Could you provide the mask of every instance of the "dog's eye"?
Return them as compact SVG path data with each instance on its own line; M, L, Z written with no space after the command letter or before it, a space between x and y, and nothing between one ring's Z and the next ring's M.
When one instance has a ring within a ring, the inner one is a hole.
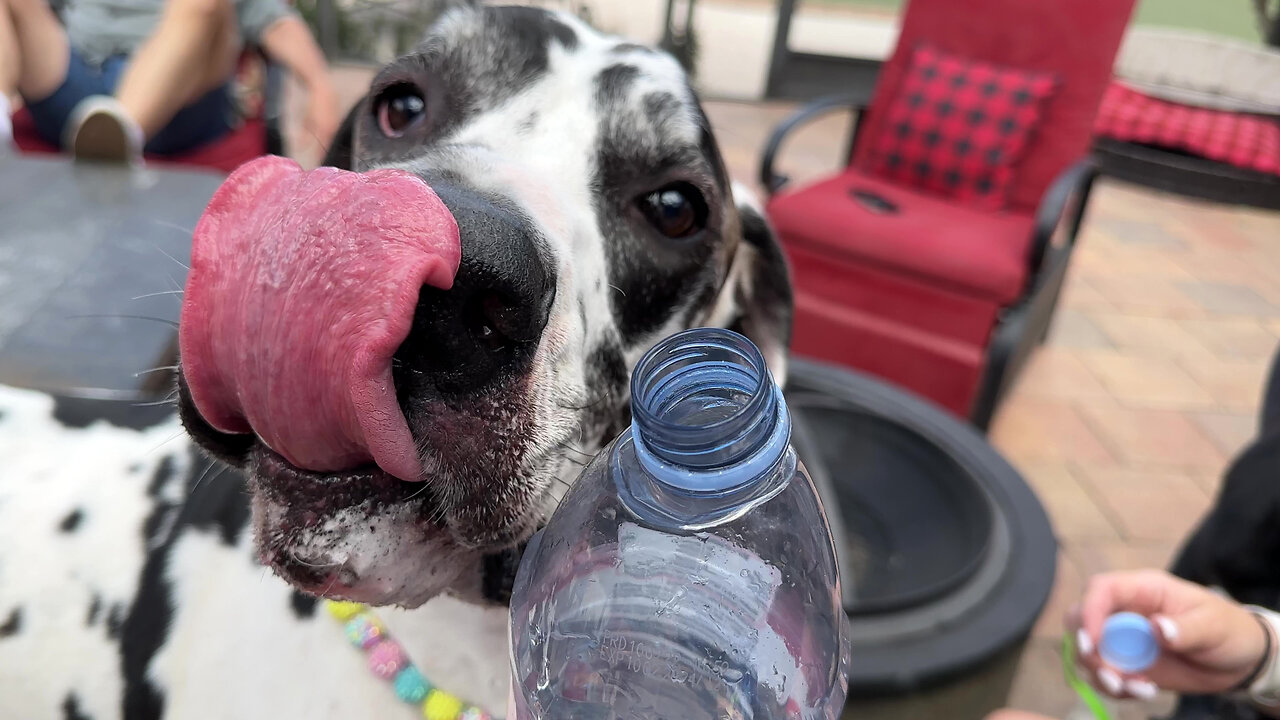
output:
M388 137L399 137L424 115L426 104L421 91L412 84L403 83L389 87L381 92L375 102L375 106L380 130Z
M637 203L641 212L654 227L665 236L671 238L684 238L695 234L706 226L708 209L702 194L693 186L687 183L679 182L661 188L638 198Z

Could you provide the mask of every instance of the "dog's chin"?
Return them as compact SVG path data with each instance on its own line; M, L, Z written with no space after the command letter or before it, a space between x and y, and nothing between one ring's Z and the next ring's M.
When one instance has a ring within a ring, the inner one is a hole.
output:
M487 548L457 541L428 483L405 483L374 466L338 473L317 473L299 469L260 444L249 454L248 463L256 541L260 560L293 585L315 595L370 604L416 607L442 592L456 588L465 572L479 568ZM517 542L527 535L522 523L494 534L505 544Z

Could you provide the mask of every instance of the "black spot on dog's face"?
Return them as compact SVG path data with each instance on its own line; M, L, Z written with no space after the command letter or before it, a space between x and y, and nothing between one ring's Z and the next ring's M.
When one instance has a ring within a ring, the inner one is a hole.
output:
M119 603L113 603L108 613L106 625L107 633L108 637L112 639L119 639L120 635L125 619L125 610L123 605Z
M628 348L640 344L669 323L682 306L704 314L724 281L729 253L724 234L727 179L706 118L687 84L667 91L645 91L646 71L625 61L605 68L596 76L596 102L599 119L594 185L602 191L595 197L597 222L604 240L610 282L616 291L610 297L620 337ZM677 220L674 227L657 221L651 207L660 207ZM684 224L681 213L692 213L694 224Z
M12 610L3 624L0 624L0 639L2 639L16 635L21 630L22 624L22 608L18 607Z
M166 484L173 476L174 469L172 456L165 456L157 467L147 488L147 492L148 496L154 499L159 497Z
M92 596L86 619L86 626L91 627L96 623L102 608L102 600L100 594L94 593Z
M619 63L605 68L597 76L595 81L596 91L596 103L601 106L611 106L624 102L634 82L641 74L640 69L634 65Z
M85 514L81 508L76 508L63 518L59 525L59 530L64 533L72 533L76 531L80 525Z
M373 81L369 95L355 121L353 163L358 169L402 158L410 148L438 140L483 113L491 111L546 75L553 46L572 52L580 43L577 32L553 14L537 8L509 6L505 7L461 8L445 16L416 51L384 68ZM422 112L395 137L388 137L379 119L386 103L408 96Z
M290 607L296 617L300 620L308 619L314 616L318 601L315 596L307 594L295 589L291 592L290 601Z
M91 716L84 713L80 708L78 699L75 693L68 693L61 706L64 720L93 720Z
M588 383L599 396L585 408L582 423L582 439L590 448L604 443L620 433L627 414L618 412L619 401L627 395L627 386L630 375L620 346L615 343L605 342L588 357L586 366L589 374Z
M520 123L518 130L521 134L528 134L534 131L537 125L539 119L539 115L537 111L533 111L528 114Z

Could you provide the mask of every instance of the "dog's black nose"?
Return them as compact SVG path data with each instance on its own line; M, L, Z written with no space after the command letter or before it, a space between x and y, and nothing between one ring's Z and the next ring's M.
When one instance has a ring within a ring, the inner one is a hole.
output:
M426 179L451 211L460 230L462 252L460 265L451 290L422 287L410 334L395 355L393 374L401 401L426 394L455 394L475 391L525 371L536 350L557 292L555 273L539 252L537 231L531 221L511 205L448 182Z

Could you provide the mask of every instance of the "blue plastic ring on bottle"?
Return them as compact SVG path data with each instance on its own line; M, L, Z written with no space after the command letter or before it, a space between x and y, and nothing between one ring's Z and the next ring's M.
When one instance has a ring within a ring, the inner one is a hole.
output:
M709 470L699 470L682 467L666 462L652 453L644 443L641 432L636 430L633 423L633 435L636 455L642 466L654 477L671 487L689 492L713 493L732 490L766 474L781 458L789 446L791 434L791 422L780 387L773 382L773 393L780 409L779 416L766 442L749 457L728 467Z

